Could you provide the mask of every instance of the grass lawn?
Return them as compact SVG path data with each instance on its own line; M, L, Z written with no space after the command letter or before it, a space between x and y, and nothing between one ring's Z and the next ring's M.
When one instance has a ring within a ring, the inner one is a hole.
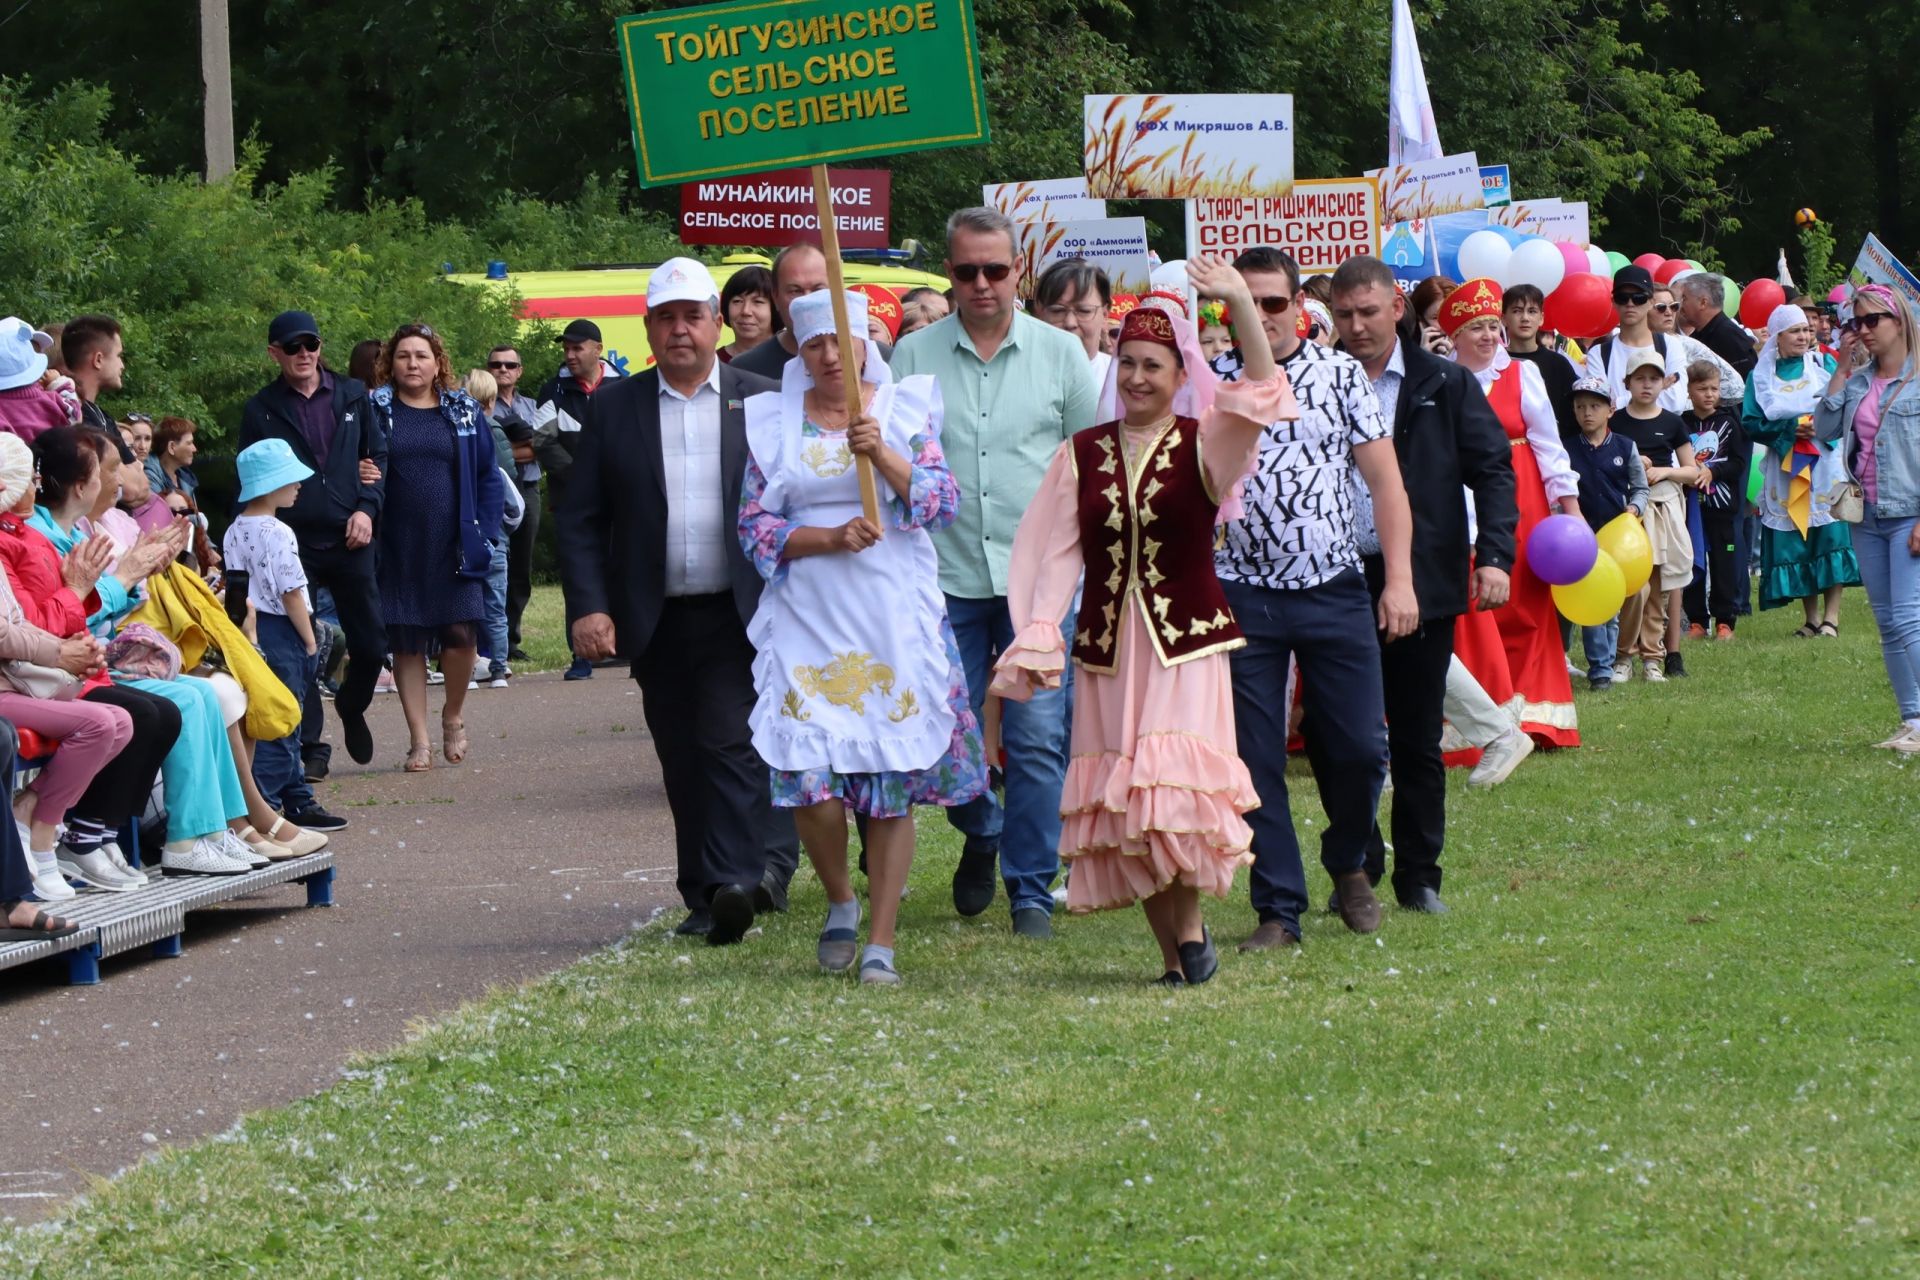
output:
M1529 761L1506 787L1471 795L1453 774L1445 919L1394 913L1371 939L1316 914L1298 954L1244 958L1229 949L1253 924L1243 894L1208 911L1227 954L1212 985L1173 993L1145 986L1160 964L1139 912L1063 921L1053 945L1015 944L1001 903L976 922L956 919L946 889L957 841L930 814L902 926L902 989L870 990L813 971L822 895L806 875L789 914L741 947L712 951L653 928L552 978L471 1006L312 1100L249 1118L224 1139L168 1153L106 1186L54 1224L0 1238L5 1275L582 1276L1911 1276L1920 1274L1920 852L1915 839L1920 760L1867 749L1895 723L1863 599L1853 592L1841 641L1791 641L1783 612L1752 620L1733 645L1692 644L1687 681L1579 695L1585 748ZM1305 778L1295 780L1295 816L1311 848L1318 812Z
M562 589L557 585L535 584L522 618L522 646L534 661L516 665L516 671L543 671L564 669L570 660Z

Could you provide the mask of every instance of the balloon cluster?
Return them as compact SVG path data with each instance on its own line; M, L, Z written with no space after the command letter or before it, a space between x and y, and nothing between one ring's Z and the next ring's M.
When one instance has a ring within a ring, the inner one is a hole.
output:
M1652 577L1651 545L1638 519L1628 511L1594 532L1578 517L1563 514L1550 516L1534 527L1525 549L1526 564L1548 585L1559 612L1579 626L1599 626L1614 618L1627 598L1642 589Z

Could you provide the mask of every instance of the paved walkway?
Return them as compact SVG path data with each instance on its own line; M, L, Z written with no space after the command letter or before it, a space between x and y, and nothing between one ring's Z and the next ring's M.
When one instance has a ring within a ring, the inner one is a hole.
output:
M106 961L101 986L67 988L52 964L0 972L0 1004L9 1088L0 1092L0 1130L14 1136L0 1165L0 1220L29 1222L85 1188L87 1174L112 1174L160 1144L180 1144L228 1129L240 1115L323 1090L351 1054L393 1046L416 1020L433 1017L493 987L544 974L618 938L663 907L677 907L670 826L635 686L618 669L602 669L588 682L566 684L557 674L525 677L506 691L475 690L467 703L472 746L467 763L411 777L397 770L407 740L395 695L378 696L370 717L378 748L372 766L354 766L336 740L335 772L321 789L323 804L353 821L332 843L338 855L335 908L307 911L297 886L193 913L180 959L153 960L144 949ZM430 711L437 728L439 690Z

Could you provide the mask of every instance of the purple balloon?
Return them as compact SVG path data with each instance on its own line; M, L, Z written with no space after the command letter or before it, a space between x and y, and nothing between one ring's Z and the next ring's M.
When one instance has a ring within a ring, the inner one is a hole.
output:
M1566 514L1555 514L1541 521L1530 534L1525 549L1526 563L1539 578L1551 585L1569 585L1582 579L1594 568L1599 550L1595 535L1582 518Z

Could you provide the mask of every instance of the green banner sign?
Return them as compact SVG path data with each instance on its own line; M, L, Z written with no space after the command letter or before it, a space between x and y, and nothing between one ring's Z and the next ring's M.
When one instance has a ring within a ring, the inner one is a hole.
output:
M990 137L970 0L742 0L624 17L616 24L642 187L918 150L986 144Z

